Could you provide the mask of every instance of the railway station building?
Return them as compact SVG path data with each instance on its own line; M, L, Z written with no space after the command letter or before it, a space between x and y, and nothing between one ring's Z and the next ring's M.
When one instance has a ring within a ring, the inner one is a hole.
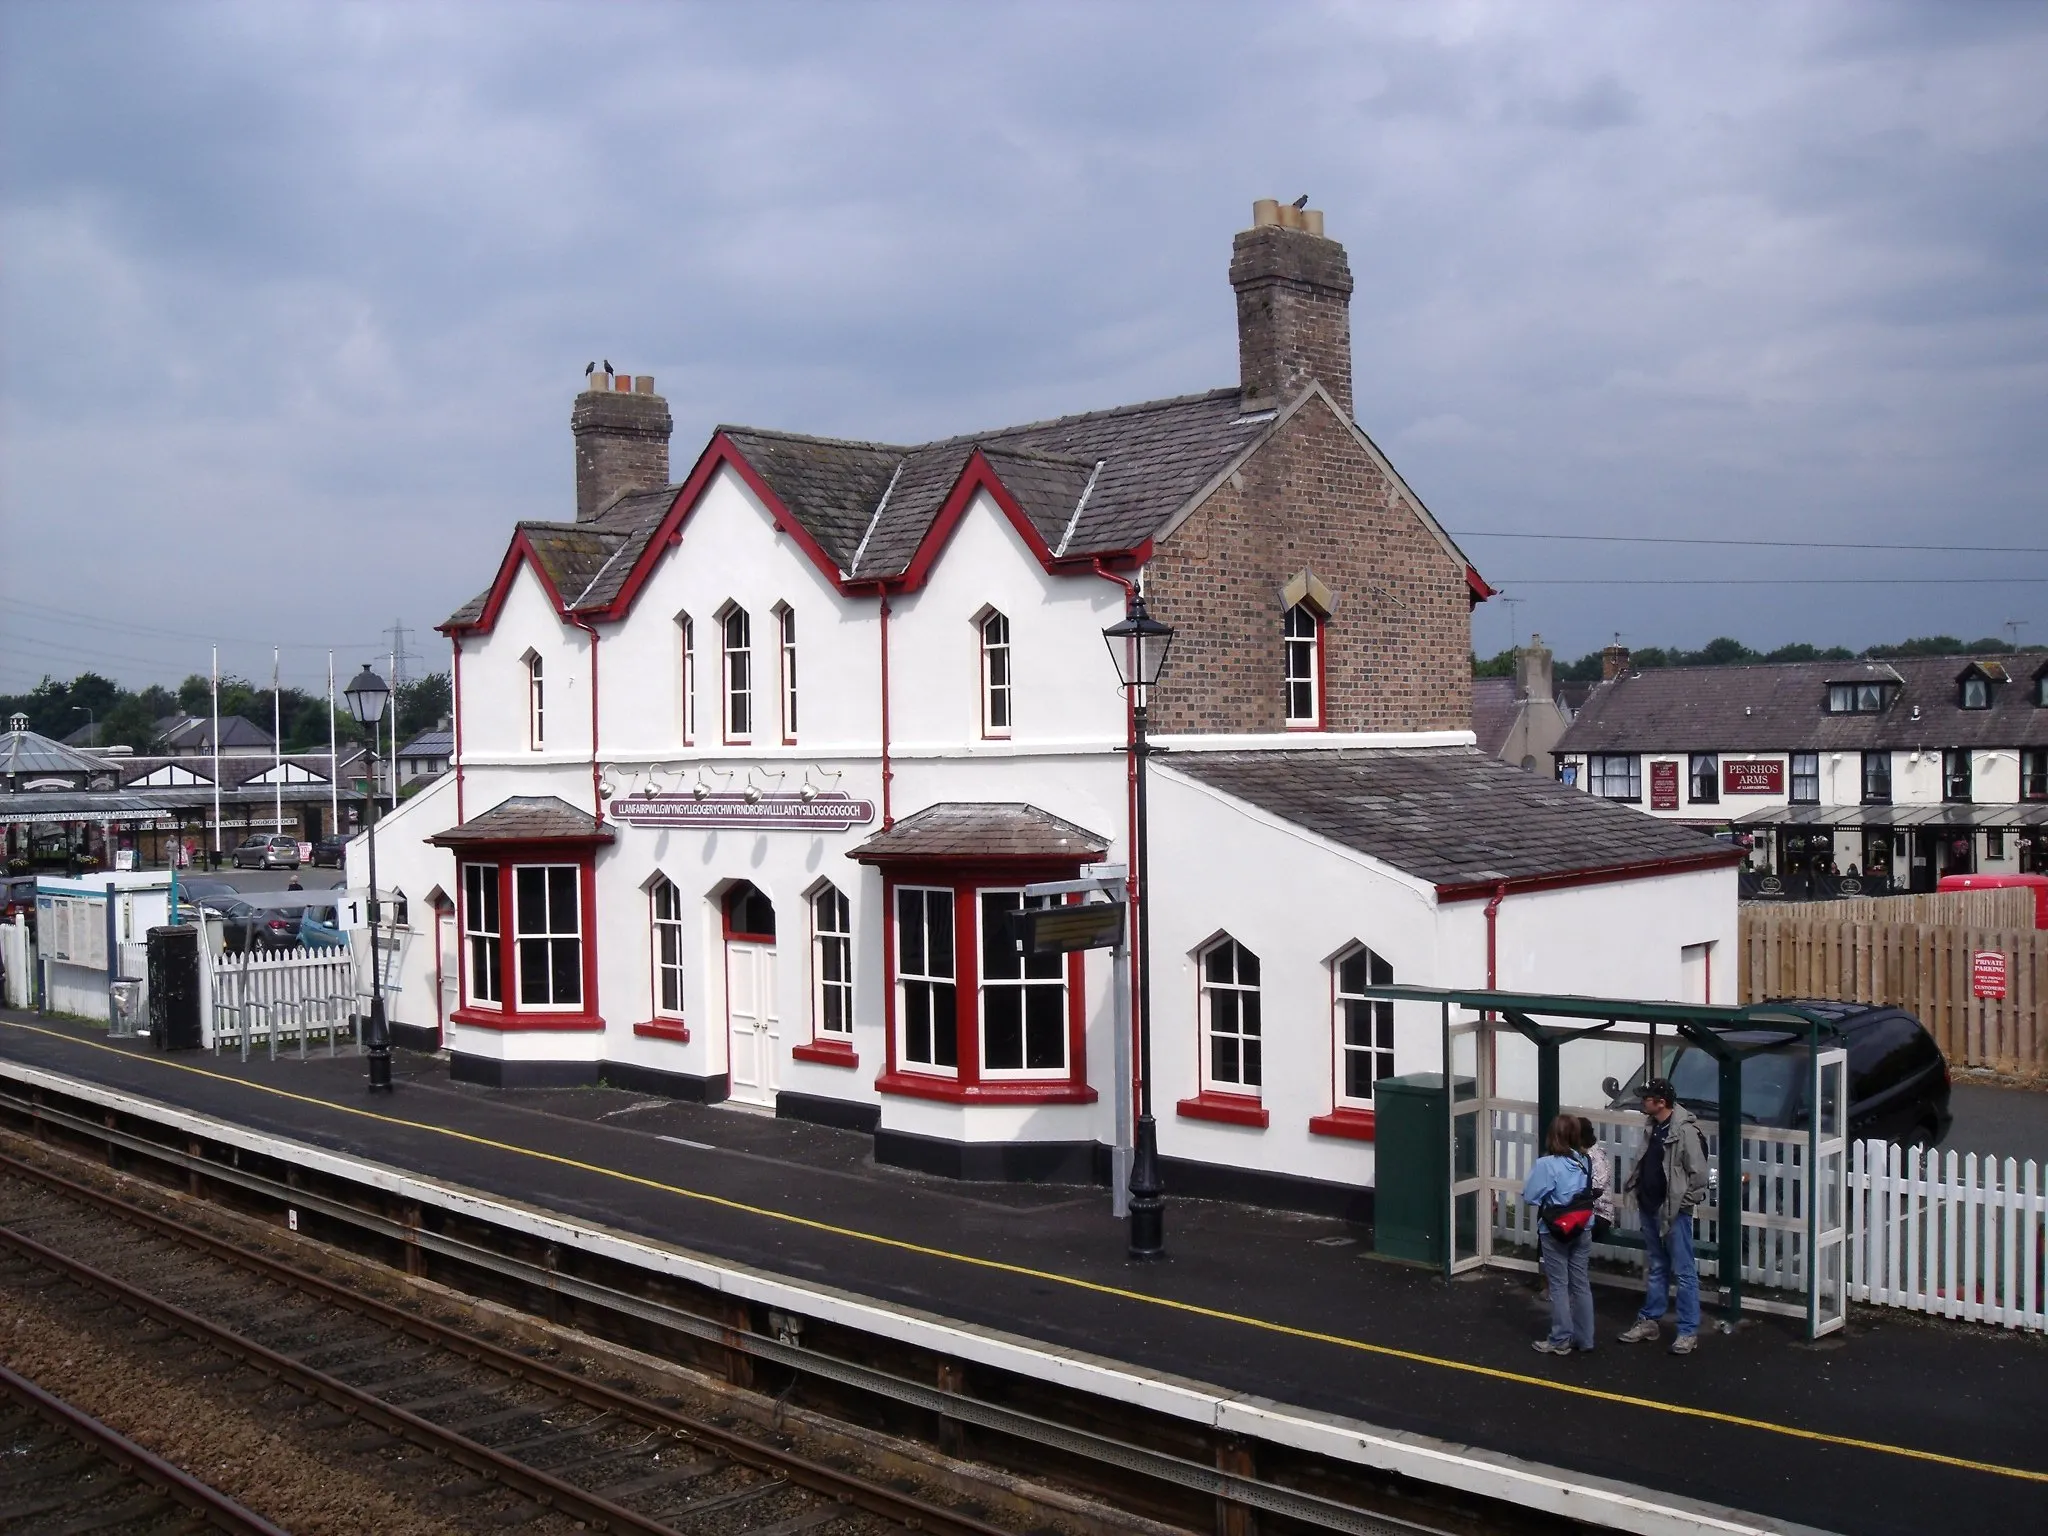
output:
M966 1178L1104 1178L1118 1093L1109 953L1022 959L1004 923L1025 887L1131 859L1130 707L1102 638L1136 586L1177 635L1152 707L1150 938L1156 1111L1173 1187L1311 1206L1373 1182L1375 1082L1438 1066L1438 1015L1355 995L1383 981L1732 1002L1736 850L1482 755L1471 732L1470 608L1491 590L1353 415L1349 260L1315 215L1263 201L1231 252L1241 377L1213 391L908 446L722 426L672 481L667 407L650 379L594 374L573 403L574 517L520 524L480 563L489 585L441 626L453 646L453 767L378 825L380 880L406 892L416 931L390 1008L401 1043L445 1046L458 1078L507 1086L598 1081L863 1130L883 1161ZM1567 1094L1617 1068L1587 1049ZM367 883L361 838L348 855L351 884Z

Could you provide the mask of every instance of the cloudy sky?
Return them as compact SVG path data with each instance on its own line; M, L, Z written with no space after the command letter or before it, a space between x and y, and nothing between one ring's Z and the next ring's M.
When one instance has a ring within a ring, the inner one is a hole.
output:
M347 667L401 619L430 663L446 654L430 626L487 581L513 519L571 515L569 405L590 357L658 376L685 465L719 420L905 441L1235 382L1228 246L1256 197L1309 194L1351 254L1359 418L1493 582L1521 601L1481 608L1474 641L1486 653L1535 628L1570 655L1605 642L1865 643L1930 632L2048 634L2048 7L2010 3L1878 4L1019 4L93 4L0 3L0 691L93 665L136 685L204 669L211 638L229 669L256 676L283 643L287 677L314 682L333 644ZM1763 541L2004 546L2030 553L1772 547ZM1729 540L1724 544L1594 542L1561 534Z

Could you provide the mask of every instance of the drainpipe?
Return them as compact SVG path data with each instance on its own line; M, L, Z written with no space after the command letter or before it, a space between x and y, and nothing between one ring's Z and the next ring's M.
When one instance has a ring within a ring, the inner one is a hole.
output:
M1486 927L1487 969L1486 987L1490 991L1498 990L1497 963L1498 959L1497 922L1499 910L1508 892L1508 885L1504 881L1497 884L1484 910ZM1498 1094L1498 1054L1496 1050L1489 1053L1489 1095ZM1487 1017L1491 1019L1495 1016L1489 1010ZM1543 1064L1539 1058L1539 1076Z
M891 765L889 625L891 606L885 591L880 600L880 657L881 679L880 693L881 725L880 770L882 806L882 829L886 831L893 826L892 793L893 769Z
M604 811L599 760L599 706L598 633L592 623L572 613L569 621L589 634L592 666L590 683L591 699L591 768L594 814L600 824L604 818Z
M457 803L457 825L464 821L464 772L462 754L462 640L460 634L451 637L453 642L453 747Z

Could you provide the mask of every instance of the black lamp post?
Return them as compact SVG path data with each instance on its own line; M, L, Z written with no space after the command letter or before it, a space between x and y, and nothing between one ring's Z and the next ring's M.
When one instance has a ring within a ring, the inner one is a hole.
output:
M1122 684L1132 691L1132 731L1130 745L1136 789L1134 852L1137 904L1133 915L1138 976L1139 1063L1139 1109L1129 1192L1129 1256L1137 1260L1163 1259L1163 1185L1159 1168L1153 1107L1150 999L1147 759L1151 753L1147 739L1149 692L1161 676L1175 630L1150 616L1143 597L1133 590L1128 600L1125 618L1102 631Z
M372 790L366 805L369 887L367 908L370 930L371 1009L367 1029L367 1048L370 1090L388 1092L393 1089L389 1029L384 1010L377 939L379 910L374 828L376 813L373 764ZM391 696L385 682L365 663L360 673L349 682L343 694L352 718L376 741L377 729Z

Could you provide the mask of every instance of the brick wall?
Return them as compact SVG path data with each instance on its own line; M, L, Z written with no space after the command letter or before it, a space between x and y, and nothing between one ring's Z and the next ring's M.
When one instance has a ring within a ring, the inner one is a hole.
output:
M669 443L673 425L665 399L659 395L587 389L576 396L571 423L576 459L577 521L587 520L623 491L659 487L669 483Z
M1155 698L1153 728L1163 732L1278 732L1284 730L1282 587L1306 568L1331 590L1335 611L1324 626L1325 728L1343 732L1471 728L1469 606L1464 567L1449 556L1343 423L1319 400L1311 402L1245 464L1237 484L1227 482L1157 548L1145 578L1151 610L1178 629L1166 676Z

